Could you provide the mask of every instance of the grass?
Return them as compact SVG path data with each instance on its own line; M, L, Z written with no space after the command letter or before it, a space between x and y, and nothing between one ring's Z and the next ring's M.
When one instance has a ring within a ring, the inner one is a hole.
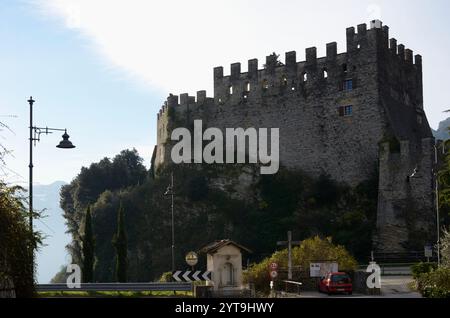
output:
M180 291L176 292L176 294L172 291L141 291L137 292L133 291L53 291L49 292L38 292L38 298L68 298L72 297L91 298L107 298L111 297L130 298L153 297L193 297L192 292L184 292Z

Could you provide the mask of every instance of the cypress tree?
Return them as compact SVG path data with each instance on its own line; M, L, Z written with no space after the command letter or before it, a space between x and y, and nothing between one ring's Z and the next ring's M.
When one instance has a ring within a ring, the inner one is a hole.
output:
M115 277L117 282L127 282L127 240L124 221L124 210L121 202L118 212L117 229L116 235L115 233L112 243L116 251L116 256Z
M83 260L82 283L88 283L93 282L94 262L94 240L92 228L92 222L90 208L88 206L85 218L84 229L84 236L82 239L83 244L82 248L83 256Z

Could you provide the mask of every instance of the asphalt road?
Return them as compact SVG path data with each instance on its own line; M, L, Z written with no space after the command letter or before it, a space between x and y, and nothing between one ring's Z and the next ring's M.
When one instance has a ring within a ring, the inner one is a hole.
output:
M421 298L420 293L409 290L408 284L414 280L411 276L383 276L381 281L382 287L382 296L371 296L360 294L355 293L352 295L333 295L329 296L315 291L308 292L308 291L303 292L299 295L295 294L282 294L278 297L295 298L360 298Z

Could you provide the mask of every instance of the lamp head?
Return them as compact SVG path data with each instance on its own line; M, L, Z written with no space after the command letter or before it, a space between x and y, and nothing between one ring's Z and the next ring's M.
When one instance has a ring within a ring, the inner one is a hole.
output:
M71 149L75 148L75 147L69 139L70 136L66 133L68 132L66 130L65 132L62 136L63 140L55 147L62 149Z

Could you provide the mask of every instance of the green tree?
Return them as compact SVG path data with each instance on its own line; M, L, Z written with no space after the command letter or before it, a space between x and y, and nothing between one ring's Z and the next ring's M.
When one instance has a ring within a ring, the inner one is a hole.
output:
M90 206L89 206L86 213L84 225L84 235L82 239L83 262L82 273L82 280L84 283L93 282L93 274L95 257L94 254L94 239L92 227L91 212Z
M31 237L28 223L27 210L24 206L20 187L10 187L0 181L0 281L7 281L12 282L17 297L34 297L34 278L33 274L34 270L31 256L36 248L41 244L41 238L39 233L33 233L33 237Z
M128 263L127 254L127 239L125 227L124 216L124 210L121 203L118 211L117 226L117 231L114 237L112 242L114 247L116 251L116 256L115 277L118 282L127 282L127 267Z
M328 260L337 262L339 266L339 270L348 271L352 271L356 269L357 263L351 254L342 246L333 244L331 237L323 239L317 236L301 241L301 245L292 249L292 265L296 268L301 268L301 272L294 272L294 278L301 279L300 277L309 271L310 262L314 262ZM259 263L253 264L244 272L244 280L247 282L253 282L258 291L268 292L270 279L267 272L270 264L276 262L280 268L286 268L288 260L288 250L284 249L276 252L271 256ZM278 280L286 279L285 273L280 273L282 276Z

